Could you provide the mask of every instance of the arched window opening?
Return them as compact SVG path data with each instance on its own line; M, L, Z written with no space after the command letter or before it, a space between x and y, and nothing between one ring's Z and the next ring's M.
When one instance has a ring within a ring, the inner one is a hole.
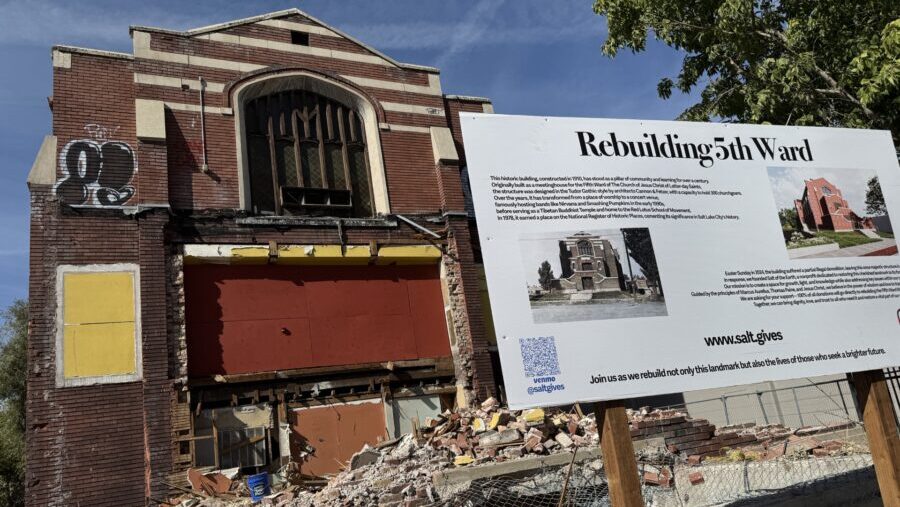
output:
M357 111L339 102L314 93L297 90L287 90L255 98L245 103L245 126L247 138L251 208L257 214L323 215L336 216L371 217L374 209L363 124Z
M579 255L586 256L593 256L593 249L591 243L585 240L582 240L577 243Z

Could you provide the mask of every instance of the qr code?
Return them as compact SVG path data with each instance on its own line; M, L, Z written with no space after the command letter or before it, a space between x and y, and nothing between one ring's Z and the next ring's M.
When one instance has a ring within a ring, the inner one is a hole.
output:
M520 348L523 360L525 375L531 377L559 375L560 371L555 340L553 336L543 337L520 338Z

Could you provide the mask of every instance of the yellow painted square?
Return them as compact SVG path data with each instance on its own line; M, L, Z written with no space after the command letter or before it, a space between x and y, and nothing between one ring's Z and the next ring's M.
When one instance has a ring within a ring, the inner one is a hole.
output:
M135 322L134 296L134 277L132 272L119 272L73 273L64 273L63 299L64 324L75 324L122 322Z
M64 327L63 345L64 355L64 376L68 378L131 374L136 373L135 348L135 326L133 322L118 323L68 325Z

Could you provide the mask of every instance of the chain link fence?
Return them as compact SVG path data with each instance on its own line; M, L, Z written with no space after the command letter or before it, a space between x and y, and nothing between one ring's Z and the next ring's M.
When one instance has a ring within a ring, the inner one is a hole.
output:
M689 507L775 505L792 505L797 501L814 499L818 506L881 505L870 454L851 454L839 456L815 457L786 457L765 461L728 461L692 466L679 460L670 464L656 460L639 464L642 477L655 476L662 470L670 470L671 478L664 487L642 480L645 505L657 507ZM446 507L528 506L539 507L598 507L610 505L608 484L601 460L597 459L568 466L540 469L519 477L505 476L474 481L463 489L432 505Z
M693 418L704 418L720 426L750 422L761 424L780 424L791 427L822 426L844 422L858 421L853 391L846 379L815 381L807 379L807 383L785 387L762 389L746 392L733 393L709 398L687 400L682 404L663 407L687 411Z

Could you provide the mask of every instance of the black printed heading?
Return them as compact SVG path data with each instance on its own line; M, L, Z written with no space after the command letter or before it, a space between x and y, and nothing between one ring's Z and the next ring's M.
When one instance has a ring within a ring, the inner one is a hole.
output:
M713 166L716 160L752 161L756 155L763 160L798 161L813 162L813 154L808 139L804 138L801 145L783 145L774 137L750 137L748 143L738 136L732 138L714 137L712 143L699 143L680 141L678 134L669 134L661 135L644 133L639 140L619 139L613 131L601 136L585 131L576 131L581 156L617 157L680 159L697 159L701 167L708 168Z

